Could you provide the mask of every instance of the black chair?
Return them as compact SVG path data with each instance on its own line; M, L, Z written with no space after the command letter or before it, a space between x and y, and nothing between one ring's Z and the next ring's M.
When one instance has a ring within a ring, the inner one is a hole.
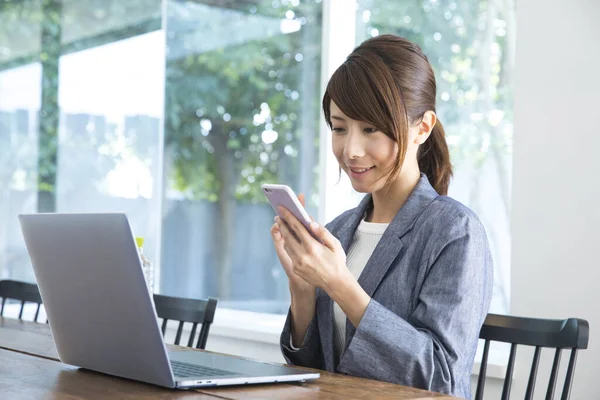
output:
M38 287L36 284L12 280L0 280L0 298L2 298L2 302L0 308L0 316L3 316L5 304L7 299L16 300L21 302L20 311L18 317L20 321L22 319L24 308L26 302L37 303L37 309L35 314L34 321L37 322L42 301Z
M165 336L168 320L179 321L179 323L174 344L179 345L181 339L183 327L185 322L192 323L192 329L189 337L187 346L192 347L198 323L202 326L197 341L196 348L201 349L205 349L210 327L213 321L218 299L212 298L203 300L183 298L154 294L153 296L156 310L158 317L163 319L161 329L163 336Z
M540 354L543 347L556 349L546 394L546 400L553 400L562 349L571 349L570 358L563 387L561 399L568 400L570 395L578 349L587 349L589 337L589 323L585 320L573 318L561 320L538 319L488 314L480 332L480 338L485 340L484 347L475 400L482 400L483 396L490 341L511 343L511 349L501 399L509 399L517 345L535 346L535 350L532 365L525 396L526 400L532 399L536 380Z

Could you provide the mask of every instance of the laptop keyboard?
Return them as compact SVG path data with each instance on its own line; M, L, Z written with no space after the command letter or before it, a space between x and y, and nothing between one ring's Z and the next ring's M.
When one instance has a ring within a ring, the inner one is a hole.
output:
M215 368L207 367L199 365L176 361L171 360L171 364L174 376L179 378L190 377L205 377L228 376L239 376L240 374L228 371Z

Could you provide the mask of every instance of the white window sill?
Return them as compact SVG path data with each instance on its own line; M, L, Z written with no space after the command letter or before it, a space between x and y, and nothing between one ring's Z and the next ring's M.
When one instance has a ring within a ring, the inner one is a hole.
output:
M217 308L214 321L211 327L210 334L224 337L279 345L280 335L287 316L281 315L261 313L221 308Z
M487 379L504 380L506 373L507 366L497 360L493 359L490 354L487 366L487 370L485 375ZM481 364L478 360L474 364L472 372L472 376L477 377L479 376L479 373Z

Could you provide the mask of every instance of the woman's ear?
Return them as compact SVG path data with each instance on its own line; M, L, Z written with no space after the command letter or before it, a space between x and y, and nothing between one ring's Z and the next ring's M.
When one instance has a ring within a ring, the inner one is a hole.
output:
M432 111L426 111L423 116L420 123L416 126L414 139L414 143L418 145L422 144L427 140L431 133L437 121L436 114Z

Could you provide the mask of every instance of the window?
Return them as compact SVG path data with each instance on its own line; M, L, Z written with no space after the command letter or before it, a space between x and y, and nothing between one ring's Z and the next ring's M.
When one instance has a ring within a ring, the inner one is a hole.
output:
M31 121L32 152L40 141L43 152L28 155L28 162L43 173L29 172L30 196L41 201L32 203L28 211L91 212L126 211L136 235L143 235L156 267L156 290L164 294L194 297L219 296L221 306L270 313L284 313L289 299L286 276L278 264L269 234L273 213L260 190L261 182L285 182L307 195L309 209L315 214L319 199L319 104L322 10L319 2L246 2L137 0L128 2L66 1L32 4L15 1L2 3L0 18L39 33L23 55L20 37L9 23L1 32L1 68L7 70L25 58L43 62L28 73L41 75L44 83L21 94L32 104L42 97L46 111L39 122ZM2 276L34 280L22 240L17 247L21 259L18 267L2 266ZM9 120L1 128L2 135L15 135L19 99L6 96L8 104L0 103ZM24 209L4 209L13 223L0 248L3 257L10 257L8 238L21 238L15 216ZM11 80L15 72L4 72L2 93L18 92L23 81L41 81L21 71L19 81ZM11 204L23 204L20 195L10 192ZM25 118L35 118L36 106L31 106ZM2 183L16 179L13 172ZM3 147L7 155L14 153Z
M309 212L324 222L355 205L362 196L353 192L345 176L338 184L338 168L330 148L330 134L320 114L320 101L327 79L357 43L371 36L387 32L403 35L420 44L434 66L438 82L438 113L445 126L456 171L450 194L476 210L487 228L497 269L493 311L507 311L509 295L509 212L512 123L512 71L514 42L513 11L491 3L468 0L450 2L406 0L395 2L368 0L333 2L286 0L229 1L211 0L138 0L128 1L65 0L58 2L9 0L0 4L0 161L5 167L0 172L0 214L7 223L0 225L0 277L34 281L16 217L17 213L41 211L84 212L126 211L136 234L146 238L145 249L156 265L155 290L163 294L191 297L220 297L220 307L272 314L284 314L290 301L286 276L279 265L269 235L273 212L259 190L263 182L282 182L307 195Z
M161 142L161 124L163 111L164 41L161 33L156 31L108 43L61 56L59 66L59 91L60 117L55 197L56 211L61 212L125 212L135 234L146 237L145 247L156 257L159 232L161 185L162 175L159 170Z
M160 34L161 0L136 0L125 4L115 1L7 1L0 5L0 129L2 162L7 157L12 167L0 176L0 185L3 189L0 209L7 214L0 235L0 277L35 281L16 217L18 213L42 211L75 212L127 211L136 234L146 234L152 247L158 230L160 215L160 178L157 153L162 141L160 131L163 107L164 53L164 36Z
M0 279L9 278L33 281L33 275L16 216L20 213L36 212L37 206L38 142L38 116L40 108L41 78L41 64L27 55L40 52L40 26L34 22L32 16L41 14L41 0L8 5L4 3L0 6L0 166L0 222Z
M39 63L30 63L23 66L0 70L0 166L0 220L4 222L0 223L0 279L7 278L30 281L34 279L16 215L23 213L35 212L37 208L37 190L36 185L38 165L38 137L37 122L40 105L40 95L41 69Z
M289 302L287 278L279 265L269 234L274 214L259 187L264 182L285 182L308 197L310 209L315 210L318 199L318 146L321 10L316 2L268 1L234 3L227 7L193 1L167 1L167 48L165 130L165 192L161 268L161 292L195 297L218 296L222 307L270 313L286 313Z

